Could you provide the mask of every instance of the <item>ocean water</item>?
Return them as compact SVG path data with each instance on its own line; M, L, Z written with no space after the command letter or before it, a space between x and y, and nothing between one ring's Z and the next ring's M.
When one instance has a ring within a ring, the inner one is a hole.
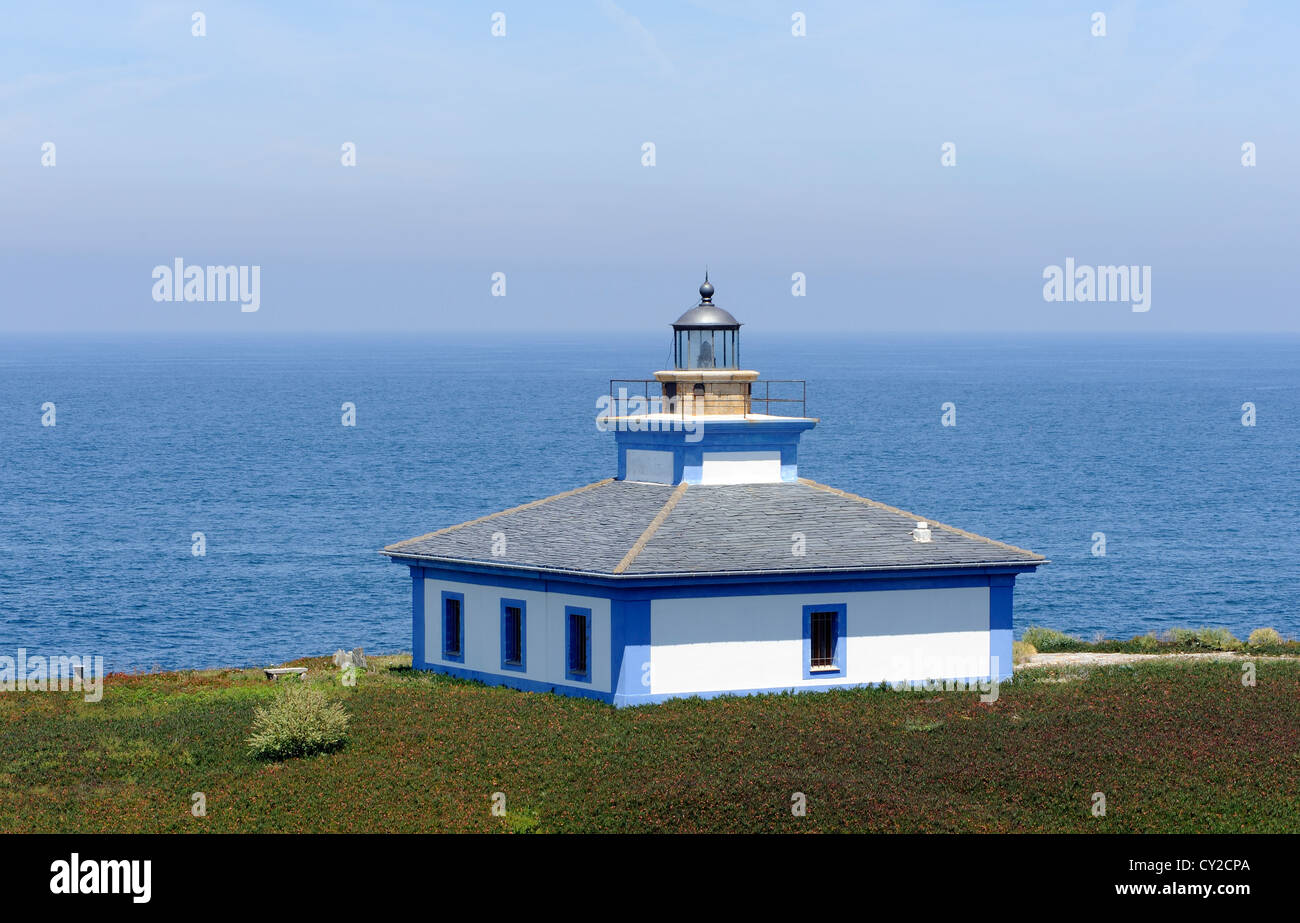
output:
M376 552L382 545L614 474L614 440L593 427L597 400L613 377L642 378L664 363L667 333L563 340L512 336L167 339L18 337L0 343L0 651L101 655L114 670L264 664L356 646L381 652L410 649L409 577ZM810 413L823 421L802 442L801 475L1045 554L1054 563L1016 581L1016 628L1043 624L1083 636L1124 636L1177 626L1220 626L1240 635L1265 625L1295 637L1300 625L1300 338L791 338L745 333L744 362L770 378L807 378ZM356 403L357 426L340 425L344 401ZM944 401L956 404L956 427L940 425ZM1256 426L1242 426L1242 403L1256 405ZM55 403L56 426L42 426L42 404ZM206 556L190 553L195 531L206 536ZM1092 554L1097 532L1105 533L1106 555Z

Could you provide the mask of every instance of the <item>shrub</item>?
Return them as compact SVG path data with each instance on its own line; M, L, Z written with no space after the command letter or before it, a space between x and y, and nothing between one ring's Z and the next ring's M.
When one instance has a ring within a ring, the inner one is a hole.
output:
M1215 629L1205 628L1197 631L1197 641L1204 646L1223 651L1227 651L1240 649L1242 645L1241 641L1234 636L1226 629Z
M1035 646L1025 641L1013 641L1012 650L1012 656L1013 664L1018 664L1025 663L1037 653Z
M252 733L248 740L251 753L257 758L279 760L336 750L343 745L349 717L340 704L328 702L323 692L300 681L282 681L286 684L269 706L255 708Z
M1279 645L1283 644L1283 640L1279 632L1272 628L1258 628L1251 632L1248 639L1248 643L1252 646L1264 646Z
M1185 648L1224 651L1238 650L1241 646L1241 642L1226 629L1218 628L1184 629L1176 628L1169 631L1170 640Z
M1023 636L1023 641L1034 647L1035 651L1056 652L1084 649L1089 646L1078 639L1053 629L1034 626L1027 629Z
M1158 651L1160 647L1160 643L1154 632L1145 635L1137 636L1131 639L1130 643L1134 652L1145 653L1153 653Z

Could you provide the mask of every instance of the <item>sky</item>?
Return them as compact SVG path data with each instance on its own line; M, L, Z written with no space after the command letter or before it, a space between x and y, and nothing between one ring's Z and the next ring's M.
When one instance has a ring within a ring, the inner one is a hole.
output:
M0 333L551 331L569 335L661 330L693 303L706 264L721 304L753 330L856 332L1300 332L1300 287L1295 269L1300 192L1300 7L1292 2L826 2L577 0L551 3L189 2L5 4L0 65ZM1072 264L1150 266L1149 311L1118 301L1046 302L1044 270ZM259 309L245 312L237 301L155 301L155 266L257 266ZM355 144L355 167L342 164L345 143ZM504 273L504 295L493 295L493 273ZM1242 165L1245 144L1254 144L1255 166ZM196 9L207 34L194 36Z

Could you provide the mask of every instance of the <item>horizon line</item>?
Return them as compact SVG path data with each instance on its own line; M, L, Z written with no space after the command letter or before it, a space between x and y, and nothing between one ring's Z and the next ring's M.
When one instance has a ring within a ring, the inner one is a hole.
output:
M86 329L73 331L41 328L0 329L0 337L30 337L51 338L168 336L182 338L209 336L248 337L318 336L325 337L472 334L514 338L523 336L572 337L607 340L613 337L671 336L671 324L662 328L631 328L594 331L589 328L568 328L520 327L506 330L482 327L329 329L321 330L290 328L264 330L212 328L178 329L158 328L136 329ZM1189 336L1217 336L1240 337L1276 336L1300 337L1300 328L1223 329L1219 328L1122 330L1118 329L1092 329L954 328L947 330L916 328L889 328L876 330L856 327L830 327L814 329L806 327L764 327L744 332L750 336L776 335L815 338L826 336L924 336L1023 337L1090 336L1151 338Z

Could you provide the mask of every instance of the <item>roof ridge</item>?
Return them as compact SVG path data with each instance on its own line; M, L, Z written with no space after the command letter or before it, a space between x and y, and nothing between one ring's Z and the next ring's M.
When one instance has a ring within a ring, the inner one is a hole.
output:
M980 535L952 526L846 491L816 482L806 478L800 478L799 482L811 487L835 494L904 516L915 521L924 520L934 526L959 535L991 544L1046 561L1044 556L1026 549Z
M688 488L688 483L684 481L676 487L663 506L620 562L613 570L613 574L622 574L634 561L671 513Z
M586 485L493 513L386 546L381 552L388 552L405 546L510 514L528 509L612 483L615 479L611 477Z

